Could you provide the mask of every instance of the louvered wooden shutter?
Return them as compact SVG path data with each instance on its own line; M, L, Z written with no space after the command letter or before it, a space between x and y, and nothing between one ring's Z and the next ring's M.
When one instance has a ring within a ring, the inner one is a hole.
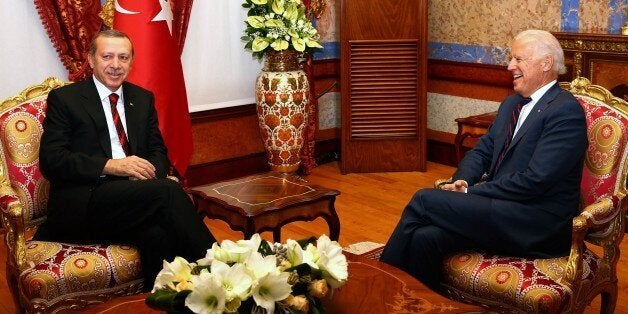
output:
M356 172L410 171L425 171L426 87L427 0L345 0L342 4L341 48L342 138L341 169L343 173Z

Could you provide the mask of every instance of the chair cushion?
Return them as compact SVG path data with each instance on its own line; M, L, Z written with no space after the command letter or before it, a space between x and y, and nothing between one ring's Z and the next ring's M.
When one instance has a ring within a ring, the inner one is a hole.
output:
M21 273L19 278L23 291L21 292L26 298L34 300L42 299L50 306L57 302L70 296L79 296L86 293L92 295L100 290L103 294L118 292L130 287L134 288L132 293L137 293L142 287L141 265L138 251L134 247L122 245L77 245L53 242L28 241L26 254L28 263L32 266Z
M513 257L504 257L490 254L471 252L464 252L449 256L444 262L444 285L459 297L464 298L487 305L504 304L527 313L537 313L541 312L560 313L568 310L575 292L557 281L564 272L568 257L545 259L529 259ZM592 286L599 270L599 259L588 250L583 257L583 285L585 289Z

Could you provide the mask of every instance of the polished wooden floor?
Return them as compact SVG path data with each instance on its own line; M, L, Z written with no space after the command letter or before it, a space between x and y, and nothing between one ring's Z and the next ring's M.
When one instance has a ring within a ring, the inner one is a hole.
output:
M428 172L366 173L341 175L337 163L333 162L316 167L311 175L303 177L309 182L342 191L336 202L336 208L341 221L340 244L344 246L361 241L386 242L398 220L402 210L415 191L420 188L432 186L434 179L448 177L453 173L454 169L450 167L434 163L428 163ZM288 225L282 229L282 240L289 238L298 239L312 235L328 234L328 229L325 221L319 218L311 222L296 222ZM628 313L628 240L624 240L621 247L622 255L618 266L619 284L619 294L616 313ZM10 313L15 311L15 306L9 293L4 276L6 250L5 246L0 246L0 283L0 313ZM218 240L242 238L242 233L230 230L226 223L220 221L208 220L206 222ZM592 305L588 307L586 313L599 313L599 300L595 300ZM272 235L269 231L261 235L268 240L272 240Z

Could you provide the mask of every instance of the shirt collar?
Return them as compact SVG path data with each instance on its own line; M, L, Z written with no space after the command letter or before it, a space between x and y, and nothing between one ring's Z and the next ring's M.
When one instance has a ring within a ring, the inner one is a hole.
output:
M549 83L543 86L533 93L530 97L532 99L531 103L536 103L555 83L556 85L557 80L554 80Z
M94 76L92 76L92 80L93 79L97 89L99 95L99 99L103 102L106 98L108 100L109 95L112 93L109 89ZM114 93L118 94L122 100L122 86L120 86Z

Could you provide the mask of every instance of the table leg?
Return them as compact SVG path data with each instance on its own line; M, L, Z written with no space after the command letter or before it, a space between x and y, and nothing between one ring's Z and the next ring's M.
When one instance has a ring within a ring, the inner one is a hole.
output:
M273 231L273 238L274 242L279 243L281 243L281 227L276 227Z
M459 125L458 133L457 133L454 141L454 145L457 161L459 163L462 159L462 147L464 139L466 136L466 134L463 135L463 130L461 125Z
M340 223L339 218L335 209L334 202L335 204L335 196L330 202L329 206L330 214L329 216L324 216L324 217L327 222L329 226L330 232L330 239L334 241L338 241L339 237L340 229Z

